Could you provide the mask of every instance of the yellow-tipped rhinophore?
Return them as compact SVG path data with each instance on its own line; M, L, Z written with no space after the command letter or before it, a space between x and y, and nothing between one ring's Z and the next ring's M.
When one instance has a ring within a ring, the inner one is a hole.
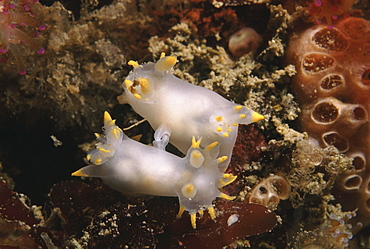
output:
M217 159L218 163L221 163L227 160L228 158L228 156L223 156L218 158Z
M108 122L112 121L112 119L110 115L106 110L104 113L104 124L108 123Z
M139 66L138 62L131 60L128 62L128 66L129 65L135 68L139 67Z
M208 208L208 212L212 220L215 220L216 217L214 208L211 206L209 207Z
M223 179L220 179L219 182L221 186L225 186L233 182L237 179L237 176L233 176L232 174L224 174L223 177Z
M257 121L265 119L266 118L262 115L256 112L253 112L252 115L252 122L257 122Z
M243 107L242 105L236 105L238 106L234 106L234 108L236 111L240 111Z
M185 207L184 206L180 206L178 213L176 217L178 219L181 217L185 210Z
M84 174L81 169L80 169L76 171L71 174L73 176L89 177L87 176L89 175Z
M215 147L218 143L218 141L216 141L212 143L207 146L206 147L205 149L209 151Z
M197 141L196 141L194 136L192 136L192 143L191 147L194 148L199 148L200 147L201 139L201 138Z
M159 72L163 72L169 70L176 64L177 58L174 56L168 56L161 58L155 65L155 70Z
M160 57L160 59L166 56L165 53L166 52L161 52Z
M191 222L191 226L192 224L193 229L196 229L196 213L191 213L190 216Z
M219 197L222 198L226 199L227 200L233 200L237 197L233 196L230 196L223 193L221 193Z

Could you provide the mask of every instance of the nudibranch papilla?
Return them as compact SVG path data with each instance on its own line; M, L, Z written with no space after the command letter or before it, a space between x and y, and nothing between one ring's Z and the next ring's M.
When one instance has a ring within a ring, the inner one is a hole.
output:
M193 137L191 140L186 156L182 158L155 147L142 144L127 137L107 112L105 112L104 117L103 135L98 135L96 149L90 152L87 158L93 164L84 167L71 174L74 176L93 177L99 177L109 186L127 195L146 195L171 196L178 196L180 207L178 218L186 210L190 213L191 223L194 229L196 228L196 213L203 214L203 210L207 208L212 220L216 215L211 202L217 197L224 198L230 200L235 199L223 193L218 189L233 182L237 177L230 174L225 174L219 170L218 165L227 159L227 156L219 156L219 144L216 140L205 147L201 147L201 137L198 141Z
M129 64L133 66L133 69L125 80L123 85L124 91L122 95L118 97L118 101L122 104L128 103L140 115L146 119L155 130L154 139L154 146L164 149L169 141L183 153L185 154L191 145L191 139L194 135L197 138L203 137L202 144L206 145L218 140L220 147L220 155L224 155L229 158L219 165L221 172L225 171L229 163L236 138L239 124L249 124L260 120L265 117L249 109L244 106L235 104L209 89L191 84L176 77L172 73L172 68L176 64L177 58L173 56L165 56L163 52L160 59L156 64L151 62L140 65L136 62L130 60Z

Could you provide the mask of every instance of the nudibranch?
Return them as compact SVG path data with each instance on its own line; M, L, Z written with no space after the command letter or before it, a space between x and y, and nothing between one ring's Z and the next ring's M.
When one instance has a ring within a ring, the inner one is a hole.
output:
M191 138L194 136L198 138L202 137L202 145L206 145L215 141L219 142L219 147L220 155L224 155L229 158L219 165L222 172L226 169L229 163L236 138L239 124L249 124L260 120L265 117L249 109L242 105L238 105L229 101L218 94L208 89L191 84L176 77L172 73L172 69L178 59L173 56L164 56L164 52L156 63L151 62L140 65L137 62L129 61L129 65L133 66L133 70L129 74L125 80L123 85L124 91L122 95L118 97L118 101L122 104L129 103L136 112L147 120L155 131L153 145L163 150L169 141L185 154L191 145Z
M233 200L234 198L223 193L218 189L233 182L237 177L230 174L226 174L219 170L219 164L227 160L227 156L219 156L219 143L215 141L203 148L200 144L202 139L197 140L193 137L187 152L186 156L182 158L158 148L140 143L127 137L107 112L105 112L104 117L103 135L97 135L97 140L96 149L90 152L87 157L92 164L84 167L71 174L74 176L93 177L101 178L108 186L127 195L146 195L169 196L178 196L180 207L178 218L186 210L190 213L191 223L194 229L196 228L196 213L203 215L203 210L207 209L212 219L216 216L215 211L212 205L212 201L217 197Z

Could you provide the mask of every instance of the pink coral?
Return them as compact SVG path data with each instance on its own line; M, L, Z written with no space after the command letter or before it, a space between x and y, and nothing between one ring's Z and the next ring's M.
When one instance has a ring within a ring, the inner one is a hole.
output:
M325 20L327 24L331 25L333 21L337 20L340 16L348 14L350 9L352 6L356 1L357 0L313 0L309 5L309 13L317 23L322 23L323 20Z
M33 10L37 8L38 0L0 0L0 55L5 55L8 51L12 53L15 58L17 65L19 74L22 75L26 74L26 68L23 61L21 53L17 45L22 42L28 45L37 51L38 54L44 54L45 50L34 38L39 36L38 30L41 31L45 30L45 25L42 25L40 21L34 16ZM21 27L26 25L37 29L34 37L21 29ZM6 57L2 56L1 59L2 62L7 62Z

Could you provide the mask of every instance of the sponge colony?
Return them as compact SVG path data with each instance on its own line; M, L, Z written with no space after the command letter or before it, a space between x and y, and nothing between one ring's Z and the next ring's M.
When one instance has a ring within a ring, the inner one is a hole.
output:
M333 145L341 152L353 158L354 168L345 172L338 177L335 188L336 200L340 201L345 210L354 210L358 208L357 216L350 221L354 224L361 222L365 225L370 224L370 156L369 111L370 101L369 97L370 91L370 23L364 19L351 17L343 20L333 27L329 27L325 25L316 25L296 35L291 39L287 53L287 60L296 66L297 75L293 77L292 86L302 109L301 121L302 129L308 133L312 141L322 147ZM354 231L358 230L361 226L355 226ZM350 198L353 202L348 202L346 198Z

